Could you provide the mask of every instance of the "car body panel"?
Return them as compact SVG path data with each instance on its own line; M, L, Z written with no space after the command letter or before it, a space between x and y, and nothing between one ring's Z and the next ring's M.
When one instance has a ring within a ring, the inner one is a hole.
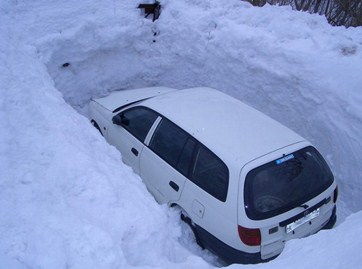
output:
M178 201L183 190L186 179L182 174L178 172L166 162L146 146L143 150L140 161L140 174L142 178L146 183L149 187L150 192L153 194L157 202L161 203L173 203ZM171 186L175 186L174 188Z
M285 241L295 238L305 237L320 230L328 221L331 218L334 206L333 199L333 192L336 187L336 183L335 182L325 190L305 203L308 207L307 209L302 207L296 207L286 212L267 219L259 220L252 220L247 216L244 205L244 186L246 175L253 169L263 164L279 158L280 156L287 155L300 149L311 145L309 142L305 141L285 147L250 162L243 167L240 173L239 195L238 202L239 207L238 212L238 223L242 226L252 228L260 228L262 238L261 253L262 259L267 259L280 253L283 249ZM290 233L286 233L286 227L281 227L279 224L303 212L309 211L307 210L325 199L330 201L329 202L320 206L320 212L319 216L309 222L305 223ZM276 232L270 233L273 228L278 230Z
M163 87L121 91L107 97L91 100L90 113L92 120L96 121L106 139L120 150L124 162L132 167L136 173L140 174L149 190L159 203L178 204L197 227L210 234L211 242L219 241L231 248L236 253L240 252L253 257L260 257L264 261L279 254L284 247L285 241L294 238L304 237L321 229L331 217L335 204L331 198L336 187L336 182L306 203L312 207L325 199L330 201L321 205L318 217L296 228L293 233L286 233L285 227L280 224L306 210L298 207L276 216L261 220L252 220L247 216L244 206L244 189L245 177L250 170L286 154L296 151L311 144L302 137L269 117L233 98L213 89L204 87L181 90ZM229 173L228 193L225 201L220 201L202 189L153 152L148 146L162 118L170 120L219 157L227 166ZM136 106L143 106L157 112L159 116L150 129L144 141L140 141L121 126L112 123L112 118L119 113ZM249 228L260 228L262 240L261 246L246 246L239 238L238 225ZM138 153L137 157L131 149L136 149Z
M142 104L158 112L175 123L202 143L209 148L226 163L239 167L250 161L272 151L297 142L306 140L286 127L262 113L232 97L214 89L203 87L176 91L171 94L166 94L145 100Z
M95 101L108 110L112 112L118 108L128 104L156 96L164 94L169 92L176 91L176 89L165 87L151 87L147 88L143 88L134 90L126 90L116 91L105 97L94 99Z
M109 143L115 146L122 154L122 159L124 163L128 165L139 175L140 163L140 157L144 146L143 142L140 141L132 135L126 130L120 126L112 124L108 129L107 139Z

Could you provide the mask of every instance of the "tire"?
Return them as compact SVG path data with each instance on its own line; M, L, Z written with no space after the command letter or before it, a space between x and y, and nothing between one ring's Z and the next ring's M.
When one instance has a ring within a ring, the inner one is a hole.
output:
M103 136L103 134L99 126L96 121L95 122L92 118L91 123L91 124L99 131L102 136Z
M335 225L337 220L336 209L336 205L333 210L332 215L329 220L324 226L322 229L323 230L328 230L332 229Z
M193 222L183 210L182 209L180 217L182 221L186 223L191 229L194 235L196 243L203 249L205 249L205 248L199 236L196 228L196 224L193 223Z

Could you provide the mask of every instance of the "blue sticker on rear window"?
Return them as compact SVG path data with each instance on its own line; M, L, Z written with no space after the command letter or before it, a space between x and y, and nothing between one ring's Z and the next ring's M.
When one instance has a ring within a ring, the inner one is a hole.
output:
M283 163L294 158L294 156L295 155L292 154L288 155L280 159L276 160L276 164L278 165Z

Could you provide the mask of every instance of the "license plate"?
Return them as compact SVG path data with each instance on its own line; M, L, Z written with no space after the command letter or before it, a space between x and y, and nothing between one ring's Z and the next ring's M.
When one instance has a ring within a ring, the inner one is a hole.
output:
M317 217L320 213L320 209L318 208L305 216L299 219L294 222L291 223L286 226L286 233L290 233L291 232L300 226L309 221Z

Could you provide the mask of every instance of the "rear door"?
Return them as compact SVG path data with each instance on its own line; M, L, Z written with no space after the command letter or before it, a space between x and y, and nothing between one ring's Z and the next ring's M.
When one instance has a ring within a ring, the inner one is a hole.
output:
M195 146L195 141L184 131L179 127L167 119L162 118L153 135L148 144L150 144L142 150L140 164L140 173L147 185L149 189L154 195L156 199L159 203L166 203L179 200L186 178L190 166L193 150Z
M128 165L132 167L135 172L139 174L139 163L140 155L142 151L144 146L144 142L150 130L158 116L158 114L151 110L145 107L137 106L125 110L119 113L119 117L121 118L121 125L111 124L108 130L108 140L110 144L115 145L120 152L121 152L123 161Z
M316 149L305 143L298 143L266 155L247 164L241 172L241 182L239 190L240 198L239 205L244 205L239 212L238 221L241 226L260 229L262 241L261 246L261 255L264 260L280 253L284 246L285 241L294 238L304 237L317 232L330 217L333 209L331 198L333 191L333 176L328 166Z

